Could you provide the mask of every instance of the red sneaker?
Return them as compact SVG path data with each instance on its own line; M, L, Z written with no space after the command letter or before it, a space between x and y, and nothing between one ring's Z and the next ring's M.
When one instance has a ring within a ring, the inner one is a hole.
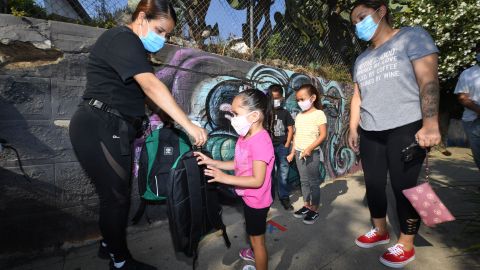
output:
M404 250L404 246L401 244L397 244L392 247L387 249L389 250L383 254L379 259L381 263L389 267L396 268L402 268L407 264L415 259L415 252L413 248L409 251Z
M378 233L378 229L373 227L370 231L363 235L359 237L355 240L356 245L363 248L370 248L378 245L385 244L389 243L390 239L388 232L384 235L379 235Z

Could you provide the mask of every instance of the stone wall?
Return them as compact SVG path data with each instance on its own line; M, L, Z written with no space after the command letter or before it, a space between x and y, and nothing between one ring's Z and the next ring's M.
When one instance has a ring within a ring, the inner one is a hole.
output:
M86 63L89 49L104 29L88 27L58 22L15 17L1 14L0 22L0 136L18 149L23 165L32 182L25 180L20 172L14 152L7 149L0 153L0 254L38 250L49 247L58 247L66 243L98 238L99 234L96 223L98 200L93 187L77 162L70 143L68 133L69 120L75 110L86 83ZM287 109L295 116L298 111L292 90L305 82L314 83L324 95L322 100L329 123L329 138L322 146L323 163L321 169L326 178L333 178L359 169L357 156L346 145L345 137L348 125L347 100L352 91L352 86L289 71L169 45L155 56L159 64L155 64L156 75L169 86L178 102L189 114L192 119L205 126L211 132L207 148L218 158L232 158L236 136L225 117L224 104L228 104L240 90L250 87L265 89L270 83L280 83L286 87ZM139 200L134 197L132 209Z
M31 183L25 180L19 170L16 155L6 148L0 155L0 255L21 251L37 251L46 247L58 247L66 241L81 241L85 239L97 237L96 210L98 199L92 186L84 174L73 153L68 134L68 121L75 109L84 90L86 79L85 65L90 47L104 30L57 22L15 17L1 14L0 19L0 138L4 139L17 148L26 172L31 177Z

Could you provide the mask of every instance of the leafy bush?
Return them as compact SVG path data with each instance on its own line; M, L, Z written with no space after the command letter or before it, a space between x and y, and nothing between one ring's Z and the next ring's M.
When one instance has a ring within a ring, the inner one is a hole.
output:
M47 16L45 9L40 6L33 0L9 0L7 3L7 12L10 13L15 16L23 16L39 18L46 18Z
M464 68L475 64L475 54L474 50L475 45L480 43L480 1L476 0L451 1L443 0L404 0L399 2L407 6L402 12L395 14L396 22L400 25L418 25L424 27L432 36L440 50L439 61L439 76L442 81L447 81L457 77L460 71Z

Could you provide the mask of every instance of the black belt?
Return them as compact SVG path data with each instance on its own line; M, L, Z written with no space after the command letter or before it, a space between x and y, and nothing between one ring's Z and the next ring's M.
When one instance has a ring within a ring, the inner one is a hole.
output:
M101 110L112 114L118 117L123 119L124 117L119 111L110 107L110 106L103 102L99 100L95 99L90 99L89 101L88 99L88 104L91 106Z
M88 105L95 108L100 110L111 114L117 117L122 120L119 126L119 134L121 142L121 155L130 155L131 151L128 128L127 123L131 124L137 132L136 137L140 137L148 126L148 117L133 117L125 115L121 113L117 110L111 107L107 104L99 100L95 99L85 100L88 101Z

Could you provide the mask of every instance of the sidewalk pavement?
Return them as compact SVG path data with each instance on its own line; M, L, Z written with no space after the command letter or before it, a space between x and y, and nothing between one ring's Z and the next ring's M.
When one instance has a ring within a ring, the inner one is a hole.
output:
M365 190L362 173L357 174L325 182L321 188L321 198L320 219L313 225L306 225L292 216L292 212L286 212L276 200L268 216L274 223L268 223L266 236L269 255L269 269L318 269L367 270L387 269L377 260L387 246L380 246L370 249L359 248L354 243L354 239L370 229L369 214L365 199ZM403 269L440 270L465 270L480 269L480 252L468 253L464 250L480 242L480 233L478 223L480 192L480 173L473 163L470 149L460 148L449 148L453 155L448 157L436 152L431 154L432 184L440 197L458 220L432 228L422 227L416 240L416 260ZM224 206L224 218L232 245L230 249L226 248L220 233L208 235L200 244L197 269L209 269L216 270L241 269L247 263L238 258L239 249L247 246L242 209L236 206ZM179 254L174 254L166 221L161 221L147 227L135 228L133 233L129 233L129 247L135 258L154 265L161 269L192 269L191 259ZM98 244L93 244L69 250L64 255L38 259L12 269L16 270L25 269L53 270L68 269L75 270L108 269L108 261L99 259L96 255ZM388 218L394 226L390 226L393 244L398 234L398 230L392 193L388 187L389 202ZM291 198L297 210L302 204L300 193L297 189ZM471 231L473 224L468 220L477 215L476 234Z

